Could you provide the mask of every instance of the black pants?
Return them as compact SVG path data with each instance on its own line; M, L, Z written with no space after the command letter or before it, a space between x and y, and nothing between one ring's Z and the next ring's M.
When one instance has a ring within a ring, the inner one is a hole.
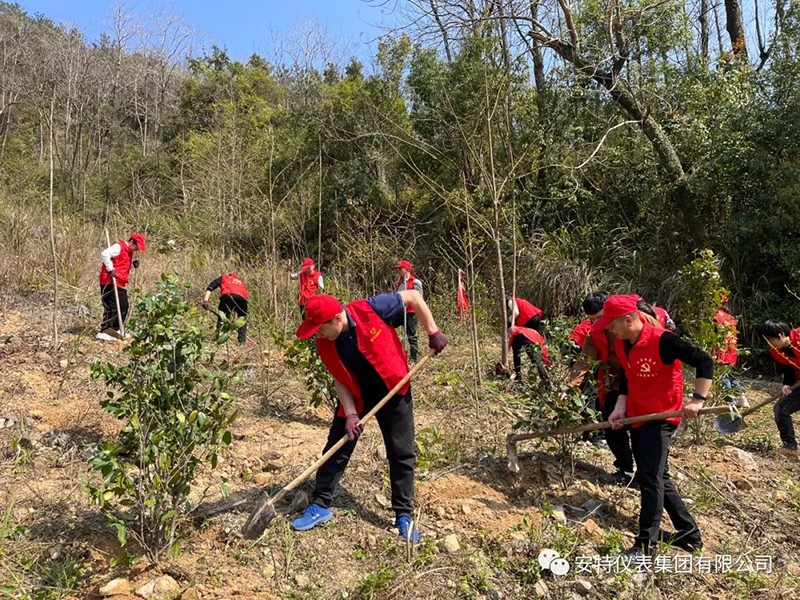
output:
M417 362L418 354L417 319L415 313L407 313L405 319L405 331L410 347L410 359Z
M301 316L301 320L305 318L306 306L305 304L298 304Z
M665 421L647 422L631 430L631 438L633 453L636 462L641 496L641 504L639 518L639 531L635 539L635 545L646 551L652 546L658 543L661 520L665 509L676 531L696 546L700 545L700 534L695 521L689 512L669 474L668 467L668 458L670 442L676 427Z
M800 387L789 395L780 399L774 406L774 414L775 420L783 446L792 449L797 449L797 445L792 418L792 414L800 410Z
M248 300L241 296L234 294L221 295L218 309L229 319L235 314L234 318L241 317L245 317L245 323L237 332L239 344L246 342L247 326ZM221 317L218 316L217 329L221 327Z
M512 341L512 350L514 370L518 378L521 377L521 352L523 348L533 364L536 366L541 382L545 383L549 382L546 369L541 359L534 350L534 344L522 334L518 334Z
M413 404L410 392L403 396L395 396L375 415L382 434L389 464L389 473L391 485L392 507L397 516L413 514L414 479L416 463L414 436ZM330 507L334 491L346 468L357 441L347 443L317 471L313 503L326 508ZM331 426L324 453L345 435L345 418L335 416ZM376 404L379 399L366 400L362 416Z
M630 427L626 427L616 430L609 428L605 430L605 438L610 450L615 458L614 465L618 471L623 471L629 473L634 472L634 463L630 437ZM604 421L607 420L616 406L617 400L619 396L619 392L615 390L608 390L604 402L600 409Z
M100 286L103 309L103 317L101 323L100 330L112 329L119 331L121 327L118 316L113 282ZM126 288L117 288L119 297L120 313L124 324L127 318L129 310L128 296Z

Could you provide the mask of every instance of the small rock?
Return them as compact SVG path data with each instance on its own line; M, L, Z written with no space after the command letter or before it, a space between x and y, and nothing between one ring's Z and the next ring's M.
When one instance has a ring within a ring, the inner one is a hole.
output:
M441 550L450 554L454 554L460 551L461 548L458 536L455 534L451 534L440 540L439 544L438 544Z
M577 579L573 584L573 588L576 592L582 596L585 596L591 593L593 587L590 582L583 579Z
M594 520L590 518L585 521L582 526L582 529L584 533L593 538L597 538L599 539L603 537L603 530Z
M290 510L292 513L299 512L306 509L310 503L308 495L306 492L301 490L296 493L293 498L290 506Z
M550 594L548 587L542 579L536 582L534 587L534 591L539 598L544 598L549 596Z
M445 518L446 516L446 511L444 507L442 506L438 506L435 510L436 513L439 518Z
M294 579L295 584L300 588L304 588L308 586L310 582L309 577L304 574L296 574Z
M15 424L14 420L10 418L0 418L0 429L11 427Z
M271 579L276 575L276 570L274 564L272 560L267 560L262 567L262 574L265 579Z
M751 471L758 471L758 464L753 456L749 453L738 448L731 448L730 453L731 457L743 467Z
M552 516L558 523L565 524L567 523L567 520L564 507L560 505L553 506Z
M280 471L283 467L281 463L277 461L266 460L262 462L264 471Z
M131 586L131 582L125 578L115 578L99 589L99 594L102 596L108 596L126 594L130 592Z
M6 345L19 345L22 341L20 337L18 336L12 335L8 337L7 337L5 341Z
M391 506L391 501L382 494L376 494L375 499L380 506L386 509L390 508Z
M741 479L734 482L737 488L743 490L751 490L754 488L753 484L750 480L746 479Z
M589 499L581 505L581 509L592 515L600 516L603 503L595 499Z
M775 493L775 500L781 502L789 502L790 498L787 492L783 491L784 490L780 490L776 492Z
M387 460L387 454L385 446L382 445L377 448L375 453L377 458L381 459L382 460Z
M253 481L256 485L262 487L267 486L272 479L272 474L264 472L259 472L254 475Z
M156 582L156 578L152 578L146 583L136 589L135 594L144 598L148 599L153 597Z
M472 508L467 504L463 504L461 508L462 512L466 515L468 515L472 513Z
M66 369L69 363L68 363L67 359L62 359L59 361L59 365L61 369Z
M202 596L201 592L196 588L189 588L182 593L179 600L201 600Z
M40 351L35 353L34 358L39 361L47 361L50 359L50 355L46 352Z
M153 592L156 598L171 598L179 591L180 586L174 578L168 575L163 575L156 579Z

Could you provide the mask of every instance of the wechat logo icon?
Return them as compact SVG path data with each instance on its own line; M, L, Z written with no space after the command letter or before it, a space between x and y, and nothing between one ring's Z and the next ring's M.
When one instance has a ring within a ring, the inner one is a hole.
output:
M554 575L561 576L566 575L570 569L570 563L564 558L562 558L558 552L549 548L545 548L538 554L538 563L542 569L551 571Z

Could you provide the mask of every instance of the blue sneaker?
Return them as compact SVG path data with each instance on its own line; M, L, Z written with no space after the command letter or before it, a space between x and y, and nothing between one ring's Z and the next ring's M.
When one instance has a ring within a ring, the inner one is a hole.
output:
M399 532L401 539L405 541L409 539L411 543L416 544L420 542L420 536L410 516L406 515L397 517L395 525Z
M320 524L330 521L333 517L332 512L328 509L312 503L305 510L301 516L291 522L292 528L298 531L306 531L311 529Z

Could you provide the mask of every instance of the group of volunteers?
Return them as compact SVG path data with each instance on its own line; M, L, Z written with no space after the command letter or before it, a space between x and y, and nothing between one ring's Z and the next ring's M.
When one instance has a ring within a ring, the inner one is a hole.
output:
M736 321L723 302L714 319L724 333L724 346L714 351L715 358L674 334L675 325L665 309L649 304L636 294L612 294L597 290L582 301L586 317L570 333L577 353L569 377L569 386L585 386L587 373L595 373L597 409L613 426L605 432L605 442L614 458L615 472L600 478L603 483L638 486L641 496L638 531L628 555L647 554L663 541L688 551L700 551L703 546L700 530L668 473L669 447L682 418L695 419L711 388L715 362L734 366L737 360ZM418 325L428 335L428 346L436 355L448 345L448 337L440 331L423 296L422 280L415 276L412 263L404 259L393 266L399 275L391 292L344 304L324 292L324 282L312 259L305 258L298 272L289 275L299 281L298 305L303 319L296 336L301 339L314 339L321 360L334 379L338 402L323 453L346 435L349 441L318 469L310 505L291 523L294 530L305 531L333 519L332 498L363 430L361 419L409 373L409 363L418 360ZM407 383L375 414L386 449L395 525L402 538L416 543L420 538L412 516L416 462L411 384ZM775 406L775 418L785 454L798 454L791 414L800 410L800 330L777 321L767 321L760 329L774 359L783 367L783 397ZM102 251L100 281L104 312L100 336L117 339L128 312L126 288L131 269L139 267L134 253L146 251L146 238L137 232ZM521 350L527 351L543 384L549 382L552 359L547 350L544 312L523 298L508 296L509 338L516 378L521 376ZM208 285L201 305L208 309L211 292L220 289L219 318L247 317L249 296L246 285L236 273L225 273ZM671 411L682 411L682 417L622 426L620 419ZM695 369L694 390L689 400L684 401L683 364ZM738 383L731 374L724 382L733 402ZM664 510L676 531L668 533L660 527ZM395 329L403 327L409 347L409 358ZM239 343L246 342L246 326L239 329Z

